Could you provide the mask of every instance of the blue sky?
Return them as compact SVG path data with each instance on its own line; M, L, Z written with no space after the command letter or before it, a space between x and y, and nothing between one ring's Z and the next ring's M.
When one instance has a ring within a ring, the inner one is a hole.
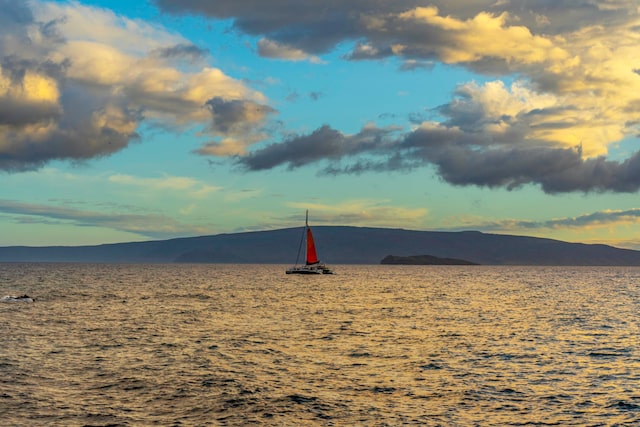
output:
M266 3L247 0L49 1L0 1L0 167L4 178L0 198L0 245L75 245L147 240L300 226L309 208L312 224L388 227L424 230L469 230L546 237L640 249L639 224L640 155L638 151L640 100L639 10L636 1L443 1L400 0L395 2L351 1L273 0Z

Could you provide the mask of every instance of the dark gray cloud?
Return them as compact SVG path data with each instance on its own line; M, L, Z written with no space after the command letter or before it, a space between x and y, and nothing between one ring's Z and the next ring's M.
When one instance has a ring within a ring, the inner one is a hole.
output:
M579 148L570 149L543 147L530 147L502 145L489 146L483 141L477 144L467 140L467 136L450 129L431 130L421 129L407 135L399 146L407 150L405 155L413 159L419 159L436 167L439 176L445 181L455 185L473 185L493 188L502 187L513 189L529 184L538 184L547 193L604 191L621 192L636 192L640 187L640 154L638 153L623 162L611 161L601 157L583 159Z
M365 0L354 0L347 2L339 0L312 1L280 0L269 3L268 8L261 0L207 2L198 0L177 1L171 0L155 0L160 8L171 13L196 13L220 19L233 19L235 28L248 34L268 36L272 40L290 45L312 54L326 52L342 41L361 37L358 21L360 14L375 10L379 3ZM397 8L392 6L391 8L400 12L403 8L401 4L410 4L411 2L400 0L396 2L384 2L388 5L399 4Z
M324 160L332 159L337 160L363 153L376 153L380 150L385 153L384 147L388 144L388 137L393 133L393 129L366 128L355 135L346 135L326 125L307 135L301 135L292 137L281 143L276 143L254 151L246 156L238 158L238 163L247 169L252 171L265 170L284 165L291 169L297 168Z
M514 24L525 26L535 34L560 34L591 25L600 25L604 22L614 24L627 21L637 10L637 3L632 0L626 0L597 2L588 0L568 1L544 0L533 2L525 0L512 0L507 2L491 0L458 1L436 0L425 2L421 0L374 1L370 0L271 0L267 8L261 0L154 0L163 11L179 14L200 14L217 19L232 19L237 30L254 35L261 35L317 55L330 50L343 41L365 40L376 47L376 52L390 54L389 48L395 41L412 42L411 46L421 46L421 51L414 51L414 56L431 57L433 52L424 46L444 42L440 31L408 26L406 22L396 28L375 26L391 16L419 7L436 6L443 17L450 16L463 20L470 19L482 12L498 15L506 12ZM364 52L355 50L352 58L362 59Z
M26 2L17 2L13 0L0 0L0 10L4 11L0 15L0 34L11 34L18 35L22 37L26 37L25 25L28 24L33 23L34 18L32 13Z
M206 102L205 105L212 114L212 122L211 127L214 132L226 134L244 133L247 127L252 127L259 123L262 123L267 115L276 112L273 108L250 101L244 100L229 100L218 97L214 97Z
M394 55L391 47L387 45L375 45L367 43L361 42L357 43L352 51L344 56L345 59L350 60L373 60L386 58Z
M40 123L45 124L50 121L54 121L61 116L62 110L60 106L52 103L30 102L27 100L18 100L4 99L0 98L0 126L5 125L17 129L27 125Z
M369 172L396 171L408 171L416 168L433 167L441 179L453 185L516 189L525 185L538 185L546 192L552 194L570 192L637 192L640 188L640 152L621 162L608 160L603 157L583 159L580 148L555 148L543 146L535 147L489 141L490 135L478 135L474 137L456 127L437 126L420 128L414 131L398 136L395 130L372 128L366 128L356 135L348 136L326 125L307 135L301 135L253 152L246 156L238 158L239 164L250 171L263 170L284 166L293 169L311 164L323 165L322 174L359 174Z
M208 54L208 50L204 49L192 44L177 44L177 45L155 49L150 55L167 59L180 58L184 58L194 62L203 58Z

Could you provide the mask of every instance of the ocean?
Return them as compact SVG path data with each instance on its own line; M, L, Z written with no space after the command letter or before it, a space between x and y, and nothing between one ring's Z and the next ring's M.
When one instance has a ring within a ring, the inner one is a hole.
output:
M27 294L36 300L32 303L0 303L0 426L385 426L412 425L439 426L640 426L640 268L602 267L548 267L335 265L336 275L301 276L284 274L285 265L201 265L17 264L0 264L0 296Z

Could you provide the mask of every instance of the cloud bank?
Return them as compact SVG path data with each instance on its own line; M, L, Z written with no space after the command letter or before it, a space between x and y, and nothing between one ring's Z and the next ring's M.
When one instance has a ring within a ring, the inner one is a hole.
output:
M27 222L31 224L72 224L79 227L101 227L134 234L155 239L165 239L190 235L201 235L207 232L206 228L181 223L170 217L160 214L123 214L102 212L55 206L20 202L0 199L0 214L17 216L16 222Z
M155 0L160 8L171 13L196 13L216 19L231 19L236 30L259 38L260 53L266 56L295 59L326 53L340 45L352 47L343 59L353 61L397 59L405 70L416 70L416 64L442 63L464 67L476 73L513 79L517 75L517 81L509 86L499 80L480 85L471 82L460 85L450 102L434 110L443 120L426 121L402 134L369 127L354 135L345 135L328 124L305 135L297 135L249 152L236 160L248 170L262 170L282 166L292 169L325 160L324 173L358 173L432 167L443 180L451 184L514 188L533 183L549 193L584 191L636 192L640 187L640 153L632 154L624 159L609 159L611 146L640 134L640 76L637 54L640 14L637 1L625 0L570 2L513 0L509 2L488 0L451 2L435 0L427 4L417 0L382 2L366 0L340 1L274 0L267 9L250 0L241 1Z
M589 213L574 217L557 218L541 221L517 220L504 220L474 223L469 223L462 227L450 228L446 230L455 231L472 229L476 230L492 232L496 231L503 232L530 230L576 230L584 232L594 229L615 227L632 225L640 223L640 209L634 208L625 210L606 210Z
M107 10L87 7L77 3L16 2L9 0L0 0L0 170L17 171L36 169L55 159L78 161L108 155L124 148L139 139L138 128L143 121L160 123L166 127L175 127L199 125L214 138L252 136L265 114L235 115L206 106L212 103L245 103L259 109L268 110L262 95L217 69L201 64L208 53L177 35L144 22L122 18Z
M571 108L556 105L553 97L537 96L516 83L509 90L500 83L489 83L483 87L472 84L461 86L457 91L458 97L448 104L440 106L437 111L444 119L440 122L425 122L409 132L403 133L395 128L364 127L358 134L346 135L326 125L307 135L301 135L263 147L237 159L241 166L250 171L265 170L281 166L293 169L313 164L323 164L322 174L358 174L367 172L406 171L421 167L433 167L441 178L451 184L513 189L529 184L539 185L546 193L603 191L634 192L640 190L640 152L622 161L609 160L603 156L585 156L581 145L566 148L561 142L550 139L548 135L568 125L560 123L543 123L549 114L571 114Z
M402 0L383 2L368 0L298 0L272 0L267 8L257 0L154 0L161 11L178 14L200 14L212 19L231 20L236 31L255 36L258 55L286 60L320 62L320 55L346 47L345 61L397 60L401 69L422 72L439 63L458 66L499 79L481 84L470 82L460 84L449 102L431 111L433 119L411 124L415 128L366 126L355 134L346 134L328 124L315 130L276 141L266 131L269 120L276 112L262 94L206 63L207 52L174 33L148 23L119 17L110 11L70 3L0 1L0 170L17 171L36 169L55 159L78 161L109 155L140 139L139 128L143 122L178 128L198 126L206 140L196 153L212 156L229 156L248 171L315 166L327 175L432 168L442 180L452 184L514 189L526 185L538 185L547 193L582 191L636 192L640 187L640 153L612 158L611 147L640 133L640 65L637 59L640 12L636 0L620 0L572 2L511 0L435 1Z

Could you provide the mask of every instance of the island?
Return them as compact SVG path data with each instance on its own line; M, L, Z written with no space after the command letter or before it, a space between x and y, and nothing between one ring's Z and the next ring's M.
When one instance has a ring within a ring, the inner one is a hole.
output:
M319 253L328 264L378 265L387 254L402 255L403 263L415 263L404 255L431 254L426 264L460 264L451 262L448 258L471 261L482 265L555 266L640 266L640 250L623 249L601 244L572 243L556 240L525 236L490 234L474 231L430 231L342 226L313 226ZM289 264L294 262L302 231L301 226L283 229L219 234L137 242L113 243L89 246L14 246L0 247L0 263L15 262L126 263L186 263ZM440 261L435 257L440 257L446 261Z
M398 256L393 255L389 255L381 260L380 264L395 265L479 265L479 264L466 260L451 258L441 258L429 255Z

